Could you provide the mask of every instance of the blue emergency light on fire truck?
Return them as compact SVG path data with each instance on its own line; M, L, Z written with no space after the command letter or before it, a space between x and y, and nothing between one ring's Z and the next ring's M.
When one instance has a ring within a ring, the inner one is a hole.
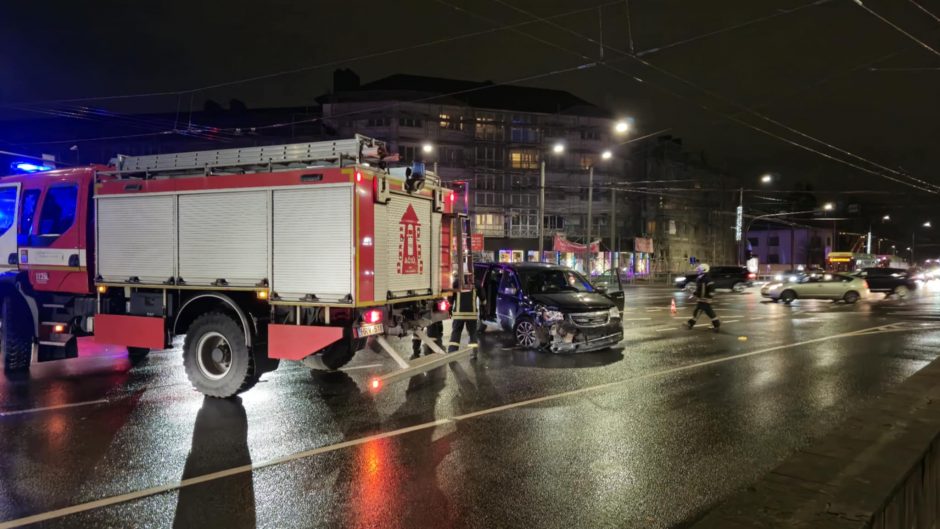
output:
M454 211L452 192L421 165L387 169L385 142L358 135L347 140L117 158L110 164L15 175L0 179L0 200L12 201L16 220L0 237L0 253L5 263L0 277L0 351L6 371L28 370L30 363L76 357L82 336L127 347L132 360L142 360L150 350L166 348L176 335L185 335L183 358L185 370L194 387L207 395L224 398L246 390L282 360L302 361L317 368L339 369L371 339L394 358L400 370L376 379L375 386L466 356L437 353L412 364L400 358L386 338L412 334L428 342L423 329L450 316L442 302L451 291L453 275L466 269L460 246L452 243L466 235L465 217Z

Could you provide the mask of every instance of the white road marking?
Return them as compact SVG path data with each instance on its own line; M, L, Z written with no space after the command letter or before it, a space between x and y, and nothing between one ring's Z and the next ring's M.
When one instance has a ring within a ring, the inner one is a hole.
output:
M648 321L652 319L653 318L632 318L628 319L623 319L622 321L626 322L639 321Z
M68 408L110 403L108 399L99 399L97 400L80 402L43 407L32 408L30 409L6 411L0 412L0 417L19 415Z
M665 327L653 329L657 332L661 332L669 330L679 330L674 326L668 326L670 327ZM695 325L695 328L708 327L712 326L710 322L700 323ZM741 320L720 320L722 325L727 324L739 322Z
M186 487L314 456L364 444L372 441L401 436L413 432L549 401L561 399L615 387L628 383L672 374L791 348L842 338L860 336L882 332L907 332L915 330L929 330L923 327L885 330L886 326L879 326L798 342L769 347L745 353L736 354L640 375L634 377L550 395L525 400L403 428L283 456L258 463L245 465L161 485L145 489L7 521L0 523L0 529L11 529L63 517L74 514L135 500ZM940 325L934 325L930 330L940 329Z

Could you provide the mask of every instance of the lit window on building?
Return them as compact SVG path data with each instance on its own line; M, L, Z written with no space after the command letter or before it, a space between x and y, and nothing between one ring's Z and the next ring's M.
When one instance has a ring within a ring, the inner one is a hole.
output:
M514 149L510 151L510 164L512 169L537 169L539 166L538 151L531 149Z
M456 131L463 130L462 118L459 116L452 116L448 114L442 113L439 116L439 124L440 128L450 130L454 130Z

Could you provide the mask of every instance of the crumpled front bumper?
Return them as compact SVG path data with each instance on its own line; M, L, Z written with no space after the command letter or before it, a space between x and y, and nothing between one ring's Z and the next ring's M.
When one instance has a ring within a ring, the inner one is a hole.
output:
M605 325L594 327L579 327L568 322L561 322L552 325L549 333L550 341L547 348L553 353L578 353L595 351L611 347L623 340L624 336L621 319L616 319ZM565 328L561 329L562 324Z

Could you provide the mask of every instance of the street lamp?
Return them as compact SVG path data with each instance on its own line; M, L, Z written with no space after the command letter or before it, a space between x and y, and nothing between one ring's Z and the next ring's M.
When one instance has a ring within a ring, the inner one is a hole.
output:
M603 160L607 160L611 159L612 155L612 153L610 150L606 150L604 151L603 151L601 156Z
M887 214L882 217L882 221L887 222L891 220L891 219L890 215Z
M764 174L761 178L761 182L765 184L769 184L773 181L773 177L772 175L768 173L769 174Z
M540 172L538 220L538 262L542 262L543 257L544 245L545 201L545 193L546 163L543 156L540 166ZM561 155L564 151L564 144L559 141L554 144L551 151L556 155Z
M433 150L433 145L429 142L425 142L422 146L422 152L426 154L430 154Z
M617 134L624 134L628 132L630 128L629 122L626 119L622 119L615 123L614 129Z
M825 211L831 211L835 208L834 207L833 203L829 202L828 202L824 204L822 208Z
M930 221L926 221L925 223L924 221L923 227L928 228L932 228L932 226Z

